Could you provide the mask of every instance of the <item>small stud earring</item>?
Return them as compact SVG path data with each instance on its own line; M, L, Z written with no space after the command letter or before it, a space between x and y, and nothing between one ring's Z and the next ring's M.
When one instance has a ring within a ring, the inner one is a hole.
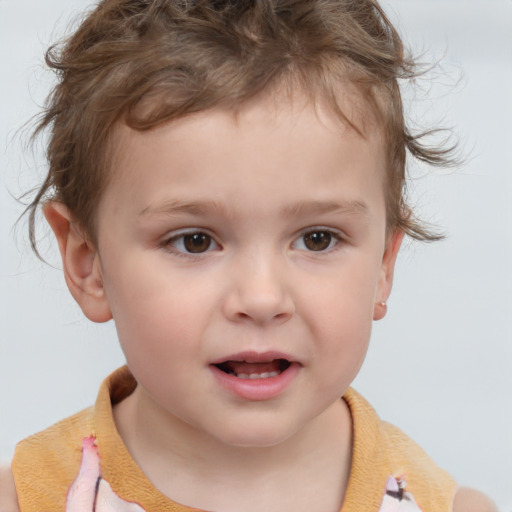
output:
M375 304L374 311L373 320L379 320L385 317L387 313L387 305L386 301L380 301Z

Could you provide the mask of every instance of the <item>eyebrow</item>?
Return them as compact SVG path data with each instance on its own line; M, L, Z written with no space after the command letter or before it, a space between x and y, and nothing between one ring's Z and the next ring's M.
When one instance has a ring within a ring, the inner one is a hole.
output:
M155 206L149 206L143 209L139 214L139 216L159 215L171 215L186 214L200 216L204 216L210 214L226 214L226 208L220 203L216 201L201 201L197 202L193 201L180 201L170 200Z
M339 213L367 217L369 214L369 207L363 202L358 200L344 201L332 201L313 200L309 201L301 201L284 207L282 211L283 215L293 217L298 217L317 214L315 215L334 213ZM139 214L140 217L155 215L167 215L171 216L175 215L186 214L197 216L207 216L212 215L225 216L229 216L229 210L221 203L213 200L199 201L183 201L169 200L155 206L149 206L143 209Z
M363 202L358 200L344 201L321 201L314 200L310 201L302 201L284 208L283 213L286 215L299 217L314 214L341 213L350 215L367 216L369 215L369 207Z

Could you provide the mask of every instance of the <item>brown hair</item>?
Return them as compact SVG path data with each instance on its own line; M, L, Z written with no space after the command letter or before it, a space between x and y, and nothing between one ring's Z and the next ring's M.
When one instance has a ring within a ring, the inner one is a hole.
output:
M121 120L134 129L145 130L187 114L222 105L234 107L279 83L294 83L313 96L320 93L344 120L357 130L337 104L340 86L354 86L384 130L388 155L386 198L388 231L398 228L415 239L432 240L439 238L414 218L405 200L405 165L407 152L427 163L438 165L448 162L448 149L424 147L420 142L421 135L413 136L406 127L398 81L416 77L414 61L405 54L403 43L378 3L372 0L104 0L85 19L74 34L62 43L51 47L46 54L47 65L56 72L59 80L50 96L35 133L51 129L47 154L49 169L47 176L28 208L31 243L36 252L35 217L38 206L44 201L55 200L66 205L87 236L95 241L95 211L109 178L109 141L114 125Z

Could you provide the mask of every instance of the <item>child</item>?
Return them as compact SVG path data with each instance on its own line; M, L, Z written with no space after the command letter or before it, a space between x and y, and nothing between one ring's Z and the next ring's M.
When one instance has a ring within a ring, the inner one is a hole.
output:
M49 52L49 63L61 75L40 128L51 127L49 151L50 171L31 207L32 217L40 204L59 242L68 287L88 318L99 323L114 318L128 365L110 376L101 387L96 405L19 444L12 465L20 511L63 510L138 510L292 511L493 510L479 493L461 489L398 429L380 421L367 402L349 387L366 355L372 321L384 317L402 234L421 239L435 239L412 215L402 196L406 150L429 163L443 162L444 151L428 150L405 128L397 79L414 76L413 64L404 57L401 41L377 4L369 1L164 1L106 0L89 16L60 52Z

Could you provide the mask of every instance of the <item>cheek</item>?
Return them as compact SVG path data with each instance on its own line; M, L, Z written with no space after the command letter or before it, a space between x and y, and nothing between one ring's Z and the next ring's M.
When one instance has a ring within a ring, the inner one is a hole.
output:
M199 313L207 314L212 292L204 284L204 280L198 279L183 272L172 272L164 257L149 257L143 253L142 257L120 258L121 264L112 267L105 277L107 295L116 323L127 322L132 324L132 328L141 329L153 326L156 330L160 326L166 330L172 326L174 330L188 329L200 320Z
M164 294L158 293L144 294L145 289L149 282L139 288L141 295L133 294L123 295L123 302L119 301L113 314L120 344L125 355L128 366L138 382L160 403L164 404L173 389L180 389L182 394L195 393L195 387L188 374L192 369L193 363L201 362L201 327L191 300L186 301L170 292Z
M156 270L142 272L139 266L139 273L131 272L125 267L109 273L106 291L121 345L128 360L141 356L146 361L155 361L171 359L188 348L190 339L197 325L197 300L195 304L190 295L181 291L181 287L171 285L161 272ZM123 279L123 275L132 277Z
M375 263L369 262L365 265L364 256L359 257L355 256L356 264L347 264L331 271L319 280L316 275L305 288L309 291L302 295L303 299L301 310L313 320L315 316L320 322L312 322L320 328L340 332L352 329L359 329L365 326L371 327L376 294L378 286L380 268Z
M344 394L358 373L365 359L369 344L372 326L372 312L368 311L369 308L358 308L354 303L349 301L335 308L323 316L322 321L318 326L318 331L315 335L317 340L317 358L322 361L321 369L322 377L319 381L320 386L319 391L334 399Z
M347 266L348 270L331 273L330 279L325 279L310 288L311 292L305 296L301 306L303 318L312 331L312 335L316 342L316 348L325 356L327 365L333 364L350 373L353 368L359 368L363 361L368 347L373 321L374 304L379 274L375 264L364 264L364 258L358 258L360 265Z

